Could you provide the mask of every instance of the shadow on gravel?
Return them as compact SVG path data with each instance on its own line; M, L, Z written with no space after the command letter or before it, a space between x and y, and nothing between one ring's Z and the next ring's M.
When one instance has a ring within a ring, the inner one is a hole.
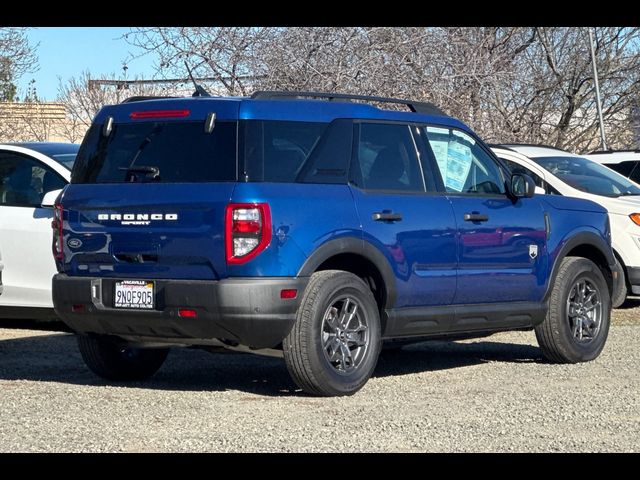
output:
M69 334L55 334L0 340L0 379L67 383L94 386L110 386L181 391L217 391L234 390L266 396L302 395L288 375L284 362L280 359L240 353L216 354L194 349L173 349L160 371L151 378L143 382L122 383L105 381L95 376L84 364L77 348L74 336ZM440 341L433 341L405 346L400 350L382 351L374 377L383 377L457 368L494 361L507 362L536 362L542 359L539 348L533 346L485 341L470 344Z
M544 362L540 348L529 345L504 343L485 340L473 343L460 343L448 341L432 341L409 345L397 350L383 350L374 373L374 377L381 377L450 369L496 361L514 363Z
M624 303L616 309L623 310L628 310L640 307L640 297L627 297Z

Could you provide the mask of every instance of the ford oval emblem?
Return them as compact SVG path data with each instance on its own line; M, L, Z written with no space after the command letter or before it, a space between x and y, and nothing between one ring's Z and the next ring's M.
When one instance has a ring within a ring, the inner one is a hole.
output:
M72 238L67 241L67 245L71 248L78 248L82 246L82 242L80 239L74 238Z

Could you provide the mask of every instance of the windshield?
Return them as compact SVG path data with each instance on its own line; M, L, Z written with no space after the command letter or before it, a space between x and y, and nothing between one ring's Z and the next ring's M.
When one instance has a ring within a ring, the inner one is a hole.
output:
M54 154L50 155L53 159L68 169L72 170L75 160L77 156L77 153L66 153L64 154Z
M574 157L563 156L559 157L543 157L531 158L535 162L571 186L583 192L610 197L615 197L633 195L640 195L640 187L623 176L612 170L600 164L581 157Z

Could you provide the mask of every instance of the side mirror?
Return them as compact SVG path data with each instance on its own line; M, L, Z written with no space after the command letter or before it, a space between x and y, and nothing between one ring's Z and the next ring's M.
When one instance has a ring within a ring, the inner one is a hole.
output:
M41 207L46 208L53 208L54 205L57 198L60 194L62 191L62 189L57 189L59 190L54 190L46 193L43 198L41 202Z
M519 173L514 173L511 177L511 181L510 186L511 194L516 198L529 198L533 196L535 192L536 187L535 183L531 177L525 174Z

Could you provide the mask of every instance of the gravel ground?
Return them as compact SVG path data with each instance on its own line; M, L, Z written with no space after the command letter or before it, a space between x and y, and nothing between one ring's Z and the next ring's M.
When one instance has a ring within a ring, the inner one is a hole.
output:
M281 360L240 354L212 354L197 350L173 350L162 369L146 383L108 384L91 375L81 360L72 335L31 330L0 329L0 452L103 452L212 451L216 452L257 451L420 451L571 451L640 451L640 299L614 311L614 321L604 353L595 362L575 365L553 365L543 362L533 332L513 332L465 342L427 342L382 354L374 377L357 395L345 398L313 398L296 391Z

